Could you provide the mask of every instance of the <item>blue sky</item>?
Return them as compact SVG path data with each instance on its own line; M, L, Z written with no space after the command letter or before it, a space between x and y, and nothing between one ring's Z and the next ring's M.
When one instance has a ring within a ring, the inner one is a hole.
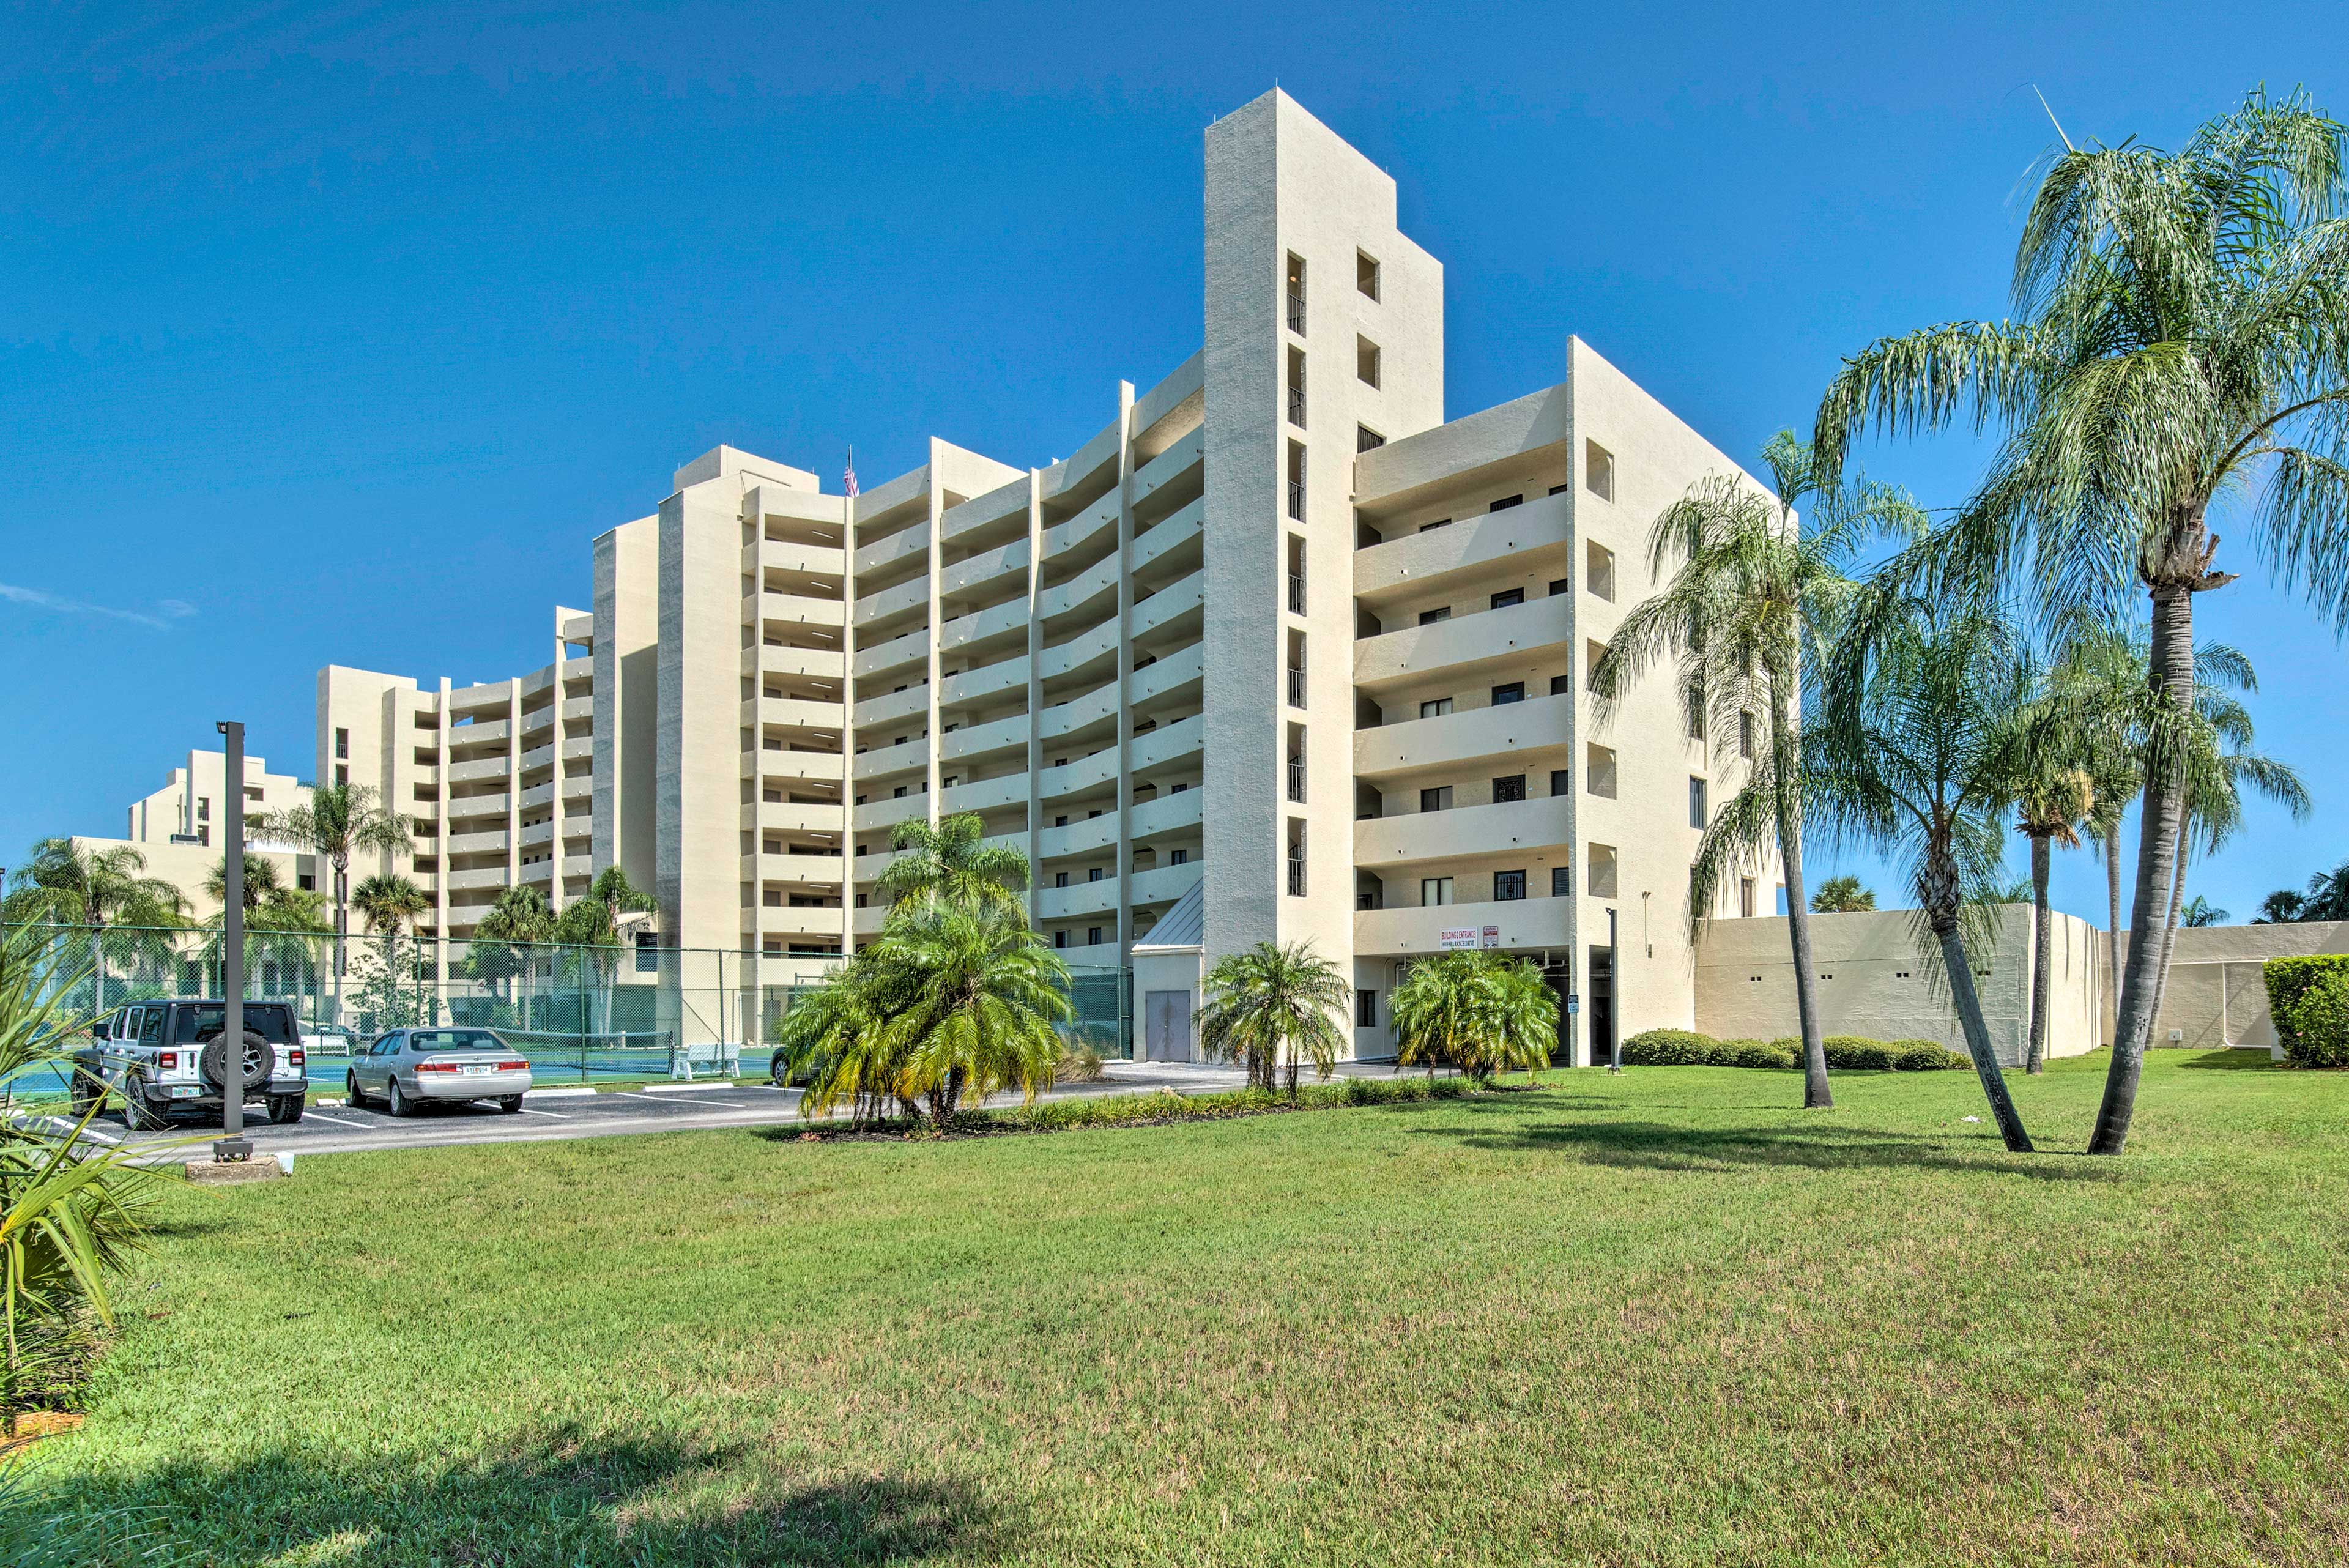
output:
M932 433L1022 465L1060 456L1109 417L1120 377L1146 386L1198 345L1202 130L1276 81L1397 176L1404 226L1447 267L1449 411L1468 412L1557 379L1565 335L1578 332L1733 456L1807 417L1840 356L1882 332L2000 310L2027 170L2053 140L2033 82L2075 135L2171 143L2262 79L2349 112L2349 37L2335 5L1939 5L1397 7L1302 4L1121 14L1095 7L483 4L459 7L52 7L15 13L0 79L0 466L1 864L47 832L119 833L121 810L227 715L247 719L254 750L308 774L315 670L330 661L473 680L542 663L552 603L589 604L589 537L655 506L675 465L723 441L836 476L850 443L868 483L914 464ZM2305 826L2264 811L2194 886L2246 919L2261 894L2343 858L2342 649L2236 555L2247 580L2202 601L2203 627L2253 655L2262 744L2307 775L2319 809ZM1980 453L1947 442L1873 450L1868 468L1942 505L1962 495ZM2101 919L2102 874L2083 856L2058 857L2058 904Z

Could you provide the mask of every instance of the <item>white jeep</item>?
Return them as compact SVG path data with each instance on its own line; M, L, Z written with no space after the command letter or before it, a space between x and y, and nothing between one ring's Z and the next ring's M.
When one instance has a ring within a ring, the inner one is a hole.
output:
M300 1121L306 1100L305 1053L292 1010L284 1003L245 1002L242 1049L234 1052L224 1035L225 1004L221 1000L171 999L127 1003L92 1027L92 1044L76 1054L72 1096L77 1116L109 1091L121 1098L127 1124L135 1130L160 1129L173 1111L191 1110L221 1116L231 1085L242 1100L264 1098L269 1121L284 1125Z

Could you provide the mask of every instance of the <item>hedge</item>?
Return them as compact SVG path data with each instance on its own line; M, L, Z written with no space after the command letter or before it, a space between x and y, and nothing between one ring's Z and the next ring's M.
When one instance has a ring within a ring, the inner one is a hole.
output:
M2349 1067L2349 955L2313 955L2271 959L2261 965L2271 1017L2288 1062L2301 1067Z
M1691 1030L1654 1029L1627 1038L1622 1044L1622 1062L1639 1065L1710 1065L1785 1069L1799 1065L1800 1039L1788 1037L1767 1043L1755 1040L1720 1041ZM1857 1035L1827 1036L1822 1043L1831 1070L1921 1071L1969 1067L1969 1058L1935 1042L1913 1039L1880 1042Z
M1204 1095L1180 1095L1170 1089L1148 1093L1081 1096L994 1109L966 1111L957 1116L951 1132L962 1136L1040 1132L1211 1120L1273 1113L1456 1099L1485 1092L1463 1076L1388 1078L1343 1077L1330 1082L1300 1084L1294 1101L1286 1092L1243 1089ZM807 1127L799 1135L804 1138L864 1137L925 1134L927 1122L893 1119L859 1127L843 1123Z

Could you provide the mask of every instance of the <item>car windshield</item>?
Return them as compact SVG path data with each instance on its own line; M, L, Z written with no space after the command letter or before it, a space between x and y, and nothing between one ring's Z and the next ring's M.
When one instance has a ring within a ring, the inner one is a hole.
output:
M289 1010L285 1005L247 1002L243 1009L244 1026L273 1044L288 1044L294 1041ZM222 1003L201 1003L178 1006L174 1044L189 1044L202 1035L221 1031L224 1024L225 1008Z
M508 1047L490 1031L476 1029L415 1030L410 1036L411 1049L419 1053L477 1051L502 1051Z

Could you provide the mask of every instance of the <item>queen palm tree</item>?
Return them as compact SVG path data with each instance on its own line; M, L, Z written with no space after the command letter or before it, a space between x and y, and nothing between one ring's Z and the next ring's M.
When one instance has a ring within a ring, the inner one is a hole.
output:
M1825 879L1812 896L1809 906L1815 913L1841 913L1871 912L1877 909L1876 894L1865 887L1860 877L1855 874L1843 874Z
M1633 682L1652 664L1672 661L1690 733L1709 735L1718 765L1745 764L1745 783L1706 829L1692 875L1691 919L1700 926L1727 878L1775 850L1783 865L1804 1064L1806 1107L1831 1106L1803 870L1800 708L1805 668L1815 663L1855 589L1847 574L1857 550L1879 533L1906 540L1922 529L1922 516L1904 494L1860 481L1841 487L1823 473L1808 445L1783 431L1762 450L1773 483L1766 493L1738 474L1702 479L1658 516L1648 539L1651 576L1672 575L1666 586L1625 616L1590 676L1595 717L1605 726L1628 701Z
M2271 102L2262 90L2206 124L2175 154L2135 141L2066 148L2047 165L2026 219L2013 273L2017 320L1955 322L1876 342L1847 360L1821 401L1815 439L1828 473L1868 427L1910 434L1963 421L2004 435L1990 472L1950 535L1913 566L1919 581L2018 576L2050 607L2089 604L2108 614L2137 592L2151 602L2153 682L2174 722L2193 706L2193 597L2235 580L2219 563L2219 514L2230 515L2285 587L2299 590L2337 630L2349 626L2349 236L2343 223L2349 133L2300 94ZM2158 976L2159 944L2134 941L2119 985L2115 1048L2090 1152L2116 1155L2125 1148ZM2165 725L2147 755L2131 929L2152 931L2173 881L2188 807Z
M2189 929L2201 929L2223 925L2230 919L2230 910L2209 904L2204 896L2198 894L2185 904L2181 916L2181 924Z
M333 998L336 1022L341 1020L343 979L347 961L350 859L357 853L379 853L396 856L412 854L412 840L406 822L379 803L375 791L367 785L321 784L315 787L307 802L266 816L259 825L261 832L327 859L331 867L334 922Z
M1457 950L1414 964L1391 1000L1391 1015L1397 1036L1399 1065L1424 1060L1431 1075L1439 1060L1481 1082L1512 1067L1530 1072L1549 1063L1557 1046L1557 997L1532 965L1522 960L1481 950Z
M1288 1093L1294 1097L1301 1061L1312 1059L1319 1077L1329 1077L1346 1038L1337 1021L1352 1003L1351 991L1334 962L1319 955L1308 940L1282 944L1260 940L1254 948L1225 956L1206 974L1199 1023L1202 1044L1211 1056L1245 1064L1251 1088L1275 1089L1281 1066L1286 1064Z
M892 847L898 855L878 879L878 888L895 908L914 901L939 900L973 909L987 904L1019 909L1031 873L1025 855L1010 846L986 846L981 818L973 812L945 818L935 826L918 819L899 824L892 835Z
M1985 1025L1965 932L1999 872L2014 753L2032 738L2024 715L2038 679L2033 661L2011 627L1982 605L1908 598L1859 618L1869 635L1847 637L1837 646L1806 730L1806 794L1811 817L1832 841L1862 843L1898 857L1907 869L1940 978L1947 986L1971 1056L2003 1141L2014 1152L2033 1147L2010 1096Z
M100 849L85 848L69 836L52 836L34 843L31 861L16 875L16 890L0 903L0 918L7 921L77 925L88 928L91 951L91 973L96 1012L109 1007L107 961L135 963L153 954L141 940L144 930L172 930L185 924L188 904L184 895L172 883L146 875L147 859L134 847L124 844Z

